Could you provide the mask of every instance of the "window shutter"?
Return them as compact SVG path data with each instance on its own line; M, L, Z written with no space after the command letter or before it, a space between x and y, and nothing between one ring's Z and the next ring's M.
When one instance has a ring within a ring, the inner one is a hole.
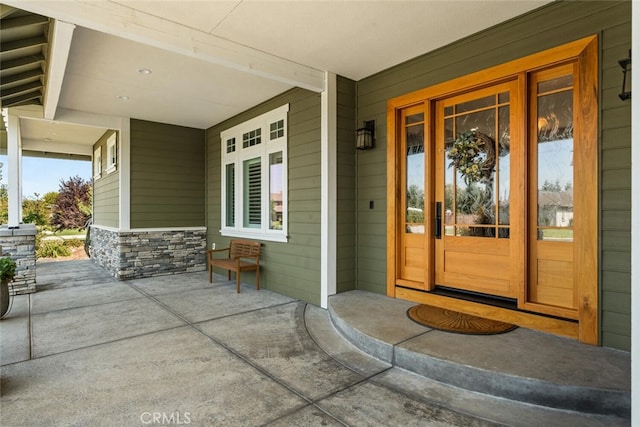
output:
M262 179L260 158L245 161L245 175L244 179L245 187L245 227L255 228L259 228L261 224L261 183Z

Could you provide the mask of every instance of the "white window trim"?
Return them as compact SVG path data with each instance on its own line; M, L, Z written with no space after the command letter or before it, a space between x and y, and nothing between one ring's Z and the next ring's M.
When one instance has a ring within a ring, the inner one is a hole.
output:
M117 140L116 133L113 133L107 140L107 150L106 148L107 156L107 166L105 172L108 174L116 171L117 167ZM112 157L112 151L113 150L114 154Z
M224 236L245 238L281 242L287 242L288 238L288 164L287 153L288 137L287 126L289 103L280 107L221 132L221 226L220 233ZM259 157L261 161L262 180L261 191L261 228L249 228L243 227L244 202L243 193L243 161ZM282 230L270 230L269 187L270 179L269 154L282 151L283 155L283 177ZM234 190L235 208L234 227L226 227L226 165L235 163L235 186ZM260 144L243 148L242 139L243 134L251 131L261 127L261 134L262 140ZM280 120L284 120L284 136L270 141L270 124ZM227 153L227 140L235 137L236 147L235 152Z
M93 162L94 172L93 179L97 179L101 178L102 174L102 148L103 147L99 146L94 150Z

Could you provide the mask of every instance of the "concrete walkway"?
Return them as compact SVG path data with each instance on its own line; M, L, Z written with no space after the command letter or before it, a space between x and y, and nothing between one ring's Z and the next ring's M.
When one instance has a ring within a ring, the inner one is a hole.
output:
M345 339L335 329L326 310L265 290L244 286L241 294L236 294L234 284L219 276L209 285L206 272L117 282L89 260L37 264L38 292L16 297L9 315L0 322L0 424L4 426L59 425L124 426L151 425L238 426L266 425L273 426L353 425L390 426L483 426L487 425L558 426L628 425L629 419L560 410L519 403L447 386L363 353Z

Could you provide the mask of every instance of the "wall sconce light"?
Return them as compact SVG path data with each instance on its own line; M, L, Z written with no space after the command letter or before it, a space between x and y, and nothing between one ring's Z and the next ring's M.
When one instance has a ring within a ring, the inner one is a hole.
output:
M370 121L365 121L363 127L356 130L356 148L361 150L365 150L370 149L374 147L375 125L375 119Z
M631 68L631 50L629 50L629 57L624 59L619 60L618 62L621 67L623 71L623 75L622 88L621 92L618 97L623 101L631 98L631 80L630 76ZM627 74L629 74L629 78L627 78Z

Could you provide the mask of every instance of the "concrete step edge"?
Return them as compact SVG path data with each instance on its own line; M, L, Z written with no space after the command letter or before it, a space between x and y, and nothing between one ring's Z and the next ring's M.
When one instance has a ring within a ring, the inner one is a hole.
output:
M399 345L384 342L361 331L340 317L329 303L328 310L331 321L336 329L344 338L362 351L378 359L427 378L464 389L511 400L546 407L603 415L612 415L626 417L630 416L631 400L629 393L619 390L561 384L557 384L533 378L522 377L497 371L490 371L438 358L406 349Z

